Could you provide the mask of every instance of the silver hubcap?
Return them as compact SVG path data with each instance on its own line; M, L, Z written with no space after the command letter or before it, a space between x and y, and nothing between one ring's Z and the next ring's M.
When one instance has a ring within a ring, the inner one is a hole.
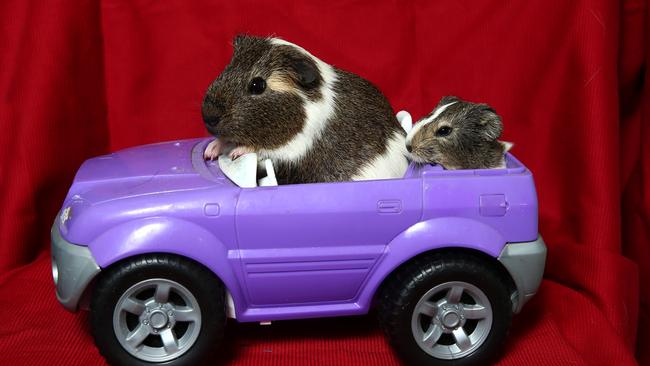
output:
M138 359L149 362L162 362L177 358L189 350L198 338L201 326L201 315L198 302L189 290L177 282L166 279L149 279L138 283L128 289L117 302L113 315L113 326L115 334L119 342L125 350Z
M483 344L489 334L492 325L493 317L491 306L487 296L474 285L464 282L455 281L441 284L431 289L419 300L414 309L411 325L412 333L419 347L432 356L439 359L455 359L463 357L471 353Z

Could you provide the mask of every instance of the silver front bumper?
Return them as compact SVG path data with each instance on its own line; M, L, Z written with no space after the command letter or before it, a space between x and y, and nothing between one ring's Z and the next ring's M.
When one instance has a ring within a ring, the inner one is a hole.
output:
M514 243L506 244L497 259L503 264L510 274L514 281L517 289L515 296L513 296L513 312L518 313L526 302L535 295L541 283L545 265L547 249L541 236L538 236L537 240L529 242Z
M77 310L80 300L86 288L93 278L100 272L100 268L95 261L90 251L87 247L72 244L61 237L57 224L58 220L58 216L51 230L52 273L56 287L56 296L60 303L68 310L74 312Z

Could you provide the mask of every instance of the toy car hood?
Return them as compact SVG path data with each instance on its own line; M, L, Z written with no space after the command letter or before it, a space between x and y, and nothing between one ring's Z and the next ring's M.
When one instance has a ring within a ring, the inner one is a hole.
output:
M170 192L180 190L191 190L215 185L203 176L193 166L192 151L193 147L204 139L192 139L147 145L125 149L111 154L89 159L82 164L75 178L67 198L78 196L91 203L96 203L104 201L148 194Z

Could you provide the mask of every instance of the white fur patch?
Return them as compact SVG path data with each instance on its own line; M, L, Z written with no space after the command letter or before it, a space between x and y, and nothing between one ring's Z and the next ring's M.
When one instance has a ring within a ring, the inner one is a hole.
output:
M352 177L352 181L384 179L399 178L403 177L408 167L408 161L406 157L407 154L404 135L396 132L388 142L387 149L382 155L375 158L369 163L363 166L359 173Z
M281 147L271 150L263 149L259 151L260 155L264 158L270 158L276 161L291 162L298 162L313 145L314 141L318 139L325 128L328 120L334 113L336 92L335 94L333 87L337 80L337 75L335 70L329 65L325 63L301 47L281 39L277 38L273 38L269 41L275 45L283 45L293 47L302 52L314 60L319 70L323 80L323 84L320 89L322 97L319 101L314 102L309 100L305 95L301 94L304 102L306 118L305 124L303 130Z
M420 129L426 125L432 122L437 118L450 106L458 102L452 102L441 106L437 108L431 116L416 123L413 127L408 133L406 140L406 144L409 144L415 134L417 134Z

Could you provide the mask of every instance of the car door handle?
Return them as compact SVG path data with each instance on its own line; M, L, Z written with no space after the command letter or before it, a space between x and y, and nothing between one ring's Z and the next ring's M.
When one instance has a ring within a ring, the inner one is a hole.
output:
M377 213L397 214L401 212L402 210L402 204L401 200L380 200L377 204Z
M220 207L218 203L206 203L204 206L204 215L209 217L213 217L221 215L220 214Z

